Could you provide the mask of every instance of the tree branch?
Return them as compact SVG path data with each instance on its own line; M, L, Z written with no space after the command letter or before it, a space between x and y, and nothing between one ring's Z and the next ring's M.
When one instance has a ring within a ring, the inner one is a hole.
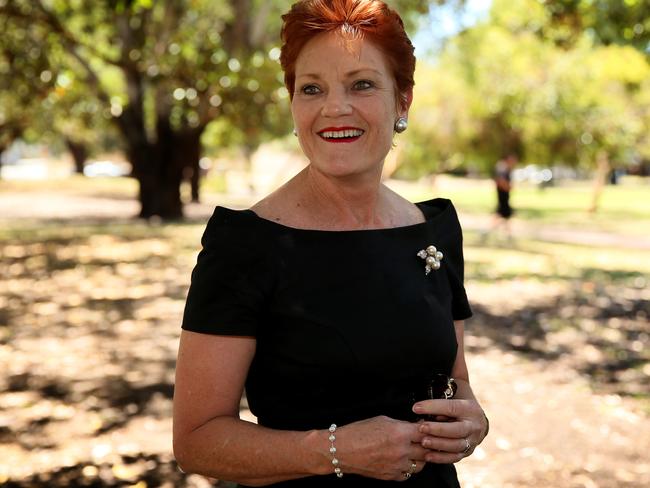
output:
M49 27L53 33L57 34L62 40L64 45L70 49L77 48L83 48L102 61L108 64L119 66L119 61L112 59L106 54L100 51L96 46L84 42L79 39L70 31L63 24L56 14L43 5L42 0L34 0L31 5L42 15L38 16L24 13L11 4L8 6L0 7L0 13L4 13L8 16L21 19L33 24L35 20Z

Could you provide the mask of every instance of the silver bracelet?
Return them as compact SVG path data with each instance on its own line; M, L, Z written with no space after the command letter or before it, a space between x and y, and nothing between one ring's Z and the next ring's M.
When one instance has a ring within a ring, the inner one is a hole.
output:
M331 424L328 430L330 434L328 438L331 444L329 450L333 457L332 462L333 467L334 465L334 472L338 478L343 478L343 473L339 465L339 461L336 456L337 450L334 443L336 439L335 432L337 428L336 424Z

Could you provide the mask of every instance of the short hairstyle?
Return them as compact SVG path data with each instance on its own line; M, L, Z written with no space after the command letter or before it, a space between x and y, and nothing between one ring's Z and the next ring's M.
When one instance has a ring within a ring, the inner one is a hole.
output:
M295 88L295 64L300 52L307 42L319 34L329 32L338 32L346 39L367 39L372 42L384 53L396 84L396 96L402 103L406 102L404 96L414 85L414 75L416 60L413 46L405 31L401 17L381 0L300 0L292 6L289 12L282 16L283 22L281 37L283 42L280 59L284 75L285 85L292 99Z

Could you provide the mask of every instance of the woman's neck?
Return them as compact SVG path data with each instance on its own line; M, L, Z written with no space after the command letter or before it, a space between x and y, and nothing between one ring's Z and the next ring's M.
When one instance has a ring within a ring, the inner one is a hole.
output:
M357 229L382 227L391 225L389 217L391 212L387 207L385 187L380 182L381 175L357 175L345 177L333 177L325 175L309 165L299 176L302 180L300 186L303 190L300 196L301 204L305 206L320 222L347 229Z

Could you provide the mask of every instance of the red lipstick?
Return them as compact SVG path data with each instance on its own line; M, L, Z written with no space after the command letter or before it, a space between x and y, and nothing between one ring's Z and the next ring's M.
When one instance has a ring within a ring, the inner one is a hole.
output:
M356 141L363 135L364 131L356 127L346 126L340 127L328 127L321 130L316 133L327 142L336 143L351 143ZM358 135L349 136L341 137L326 137L325 134L332 132L341 132L344 131L355 131Z

